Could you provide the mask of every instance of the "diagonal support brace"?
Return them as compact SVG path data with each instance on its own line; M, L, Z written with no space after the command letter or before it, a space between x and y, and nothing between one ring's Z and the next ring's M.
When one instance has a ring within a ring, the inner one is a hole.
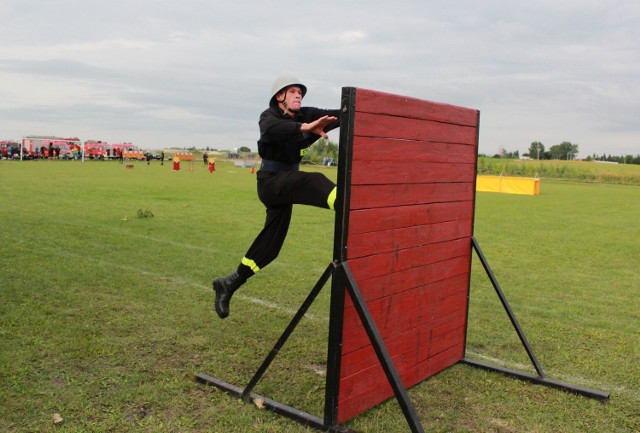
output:
M472 245L488 276L507 314L538 375L531 374L484 363L474 360L465 358L460 362L487 370L499 372L517 378L539 384L567 391L576 394L600 400L605 400L609 398L610 394L606 392L584 387L546 378L543 370L535 355L506 298L476 239L472 236Z

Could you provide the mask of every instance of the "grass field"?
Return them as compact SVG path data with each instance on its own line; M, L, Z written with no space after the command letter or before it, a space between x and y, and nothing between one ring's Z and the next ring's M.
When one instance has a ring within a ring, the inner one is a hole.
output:
M333 214L329 211L297 206L288 239L278 260L252 279L233 298L231 317L221 322L212 310L211 278L233 270L262 225L265 210L255 195L255 175L222 161L212 175L198 162L195 172L172 172L170 165L137 163L129 171L116 162L0 161L0 264L0 430L8 432L307 432L314 431L194 382L194 375L203 372L238 385L246 384L332 257ZM540 196L477 193L475 234L548 377L610 392L611 399L604 403L461 365L443 372L410 390L410 396L428 432L640 432L640 222L640 186L547 181L542 179ZM254 391L314 414L322 416L329 298L327 287ZM473 265L467 353L469 357L534 372L478 262ZM409 431L397 403L392 400L354 419L348 426L363 433ZM319 168L335 179L335 169ZM54 423L54 414L59 414L63 422Z

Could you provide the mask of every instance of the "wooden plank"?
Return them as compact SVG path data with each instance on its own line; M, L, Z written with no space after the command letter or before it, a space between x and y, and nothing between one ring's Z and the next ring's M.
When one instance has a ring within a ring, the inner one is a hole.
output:
M466 319L466 305L443 303L446 307L455 305L461 308L456 310L446 309L437 313L450 322L438 325L436 320L421 322L426 316L421 316L417 308L413 305L411 311L407 311L403 314L391 316L384 316L383 312L379 310L374 318L377 327L387 345L400 336L409 333L419 331L414 337L413 352L422 360L442 351L441 346L457 335L463 340L465 336L464 334L455 334L459 328L464 330ZM364 328L354 312L346 310L345 315L346 323L353 327L345 337L343 348L343 360L353 360L350 354L367 353L362 351L371 345ZM407 351L393 351L389 348L390 356L396 356ZM356 365L363 365L367 360L360 360ZM434 344L441 344L434 349ZM448 344L445 349L454 344ZM346 370L351 371L355 366ZM405 354L406 360L409 355Z
M384 340L395 338L397 336L415 329L418 325L418 313L415 309L411 312L407 312L403 315L397 315L391 318L381 316L382 312L376 307L376 313L374 317L374 321ZM366 347L370 347L370 342L364 328L359 320L355 311L351 310L345 310L345 323L349 323L352 328L348 333L345 333L343 343L343 356L356 352ZM417 340L417 333L415 339Z
M386 400L393 395L392 389L380 364L378 363L368 368L363 370L351 376L341 379L341 390L349 390L349 392L341 392L339 403L340 410L352 406L356 407L360 410L382 402ZM416 374L418 370L416 364L404 365L396 359L395 365L400 365L397 371L403 384L407 387L411 384L415 384L418 380Z
M358 269L360 275L366 275L370 278L383 275L399 272L416 267L422 266L456 257L468 255L470 251L470 240L466 238L433 244L429 244L418 248L412 248L376 255L349 259L350 267L353 263L353 268Z
M373 382L369 388L363 389L353 395L349 398L342 398L342 392L339 400L338 411L338 422L342 423L366 410L375 406L387 400L393 396L393 392L384 375L381 366L366 372L365 377L370 376L379 379L386 379ZM415 376L418 368L413 368L409 370L399 372L400 377L405 387L408 387L418 382ZM341 389L345 389L351 385L350 383L341 384Z
M341 422L350 418L364 410L381 403L394 395L380 365L375 365L341 381L341 389L352 391L348 393L341 392L339 403L339 418ZM464 344L459 344L449 348L433 357L425 360L417 365L398 371L404 386L408 388L427 379L458 362L463 356Z
M444 311L440 312L434 319L425 323L426 326L421 326L417 328L418 336L416 347L418 351L417 358L419 363L436 356L442 352L465 341L466 321L467 313L465 304L462 304L460 309L454 310L448 312Z
M354 140L353 156L354 160L365 161L375 160L392 162L410 160L416 163L454 163L458 162L469 163L475 163L476 149L472 144L466 143L462 144L421 141L400 140L388 138L356 136Z
M420 308L420 323L425 322L436 322L441 319L443 324L450 320L450 315L461 310L466 310L468 294L467 281L459 277L458 279L446 281L446 285L441 282L433 284L434 290L420 291L418 301Z
M356 110L371 113L381 113L399 116L410 116L421 119L433 120L469 126L475 126L478 122L478 110L419 99L358 88L357 90L357 101Z
M360 395L355 396L349 399L340 399L339 402L337 419L338 423L343 423L368 409L369 409L379 404L389 398L392 394L385 399L381 400L379 393L370 392L368 393L365 392Z
M416 376L424 380L457 363L464 357L464 344L458 344L425 360L416 366L417 371Z
M370 137L391 138L397 140L426 141L465 144L473 146L477 140L477 128L473 126L463 126L426 120L415 119L357 112L354 127L354 137Z
M394 184L442 183L473 182L475 175L475 165L471 163L447 163L417 164L408 159L393 164L383 161L352 161L351 185L367 184L371 185L382 184Z
M470 255L466 255L438 262L424 266L412 268L406 271L393 273L377 277L371 277L364 273L359 268L351 269L366 302L385 296L390 296L402 290L407 290L425 285L431 283L445 282L451 280L451 284L468 284L468 278ZM351 305L351 299L346 295L345 302L345 306ZM457 281L459 277L462 282Z
M438 338L447 335L451 332L456 330L461 327L464 328L466 321L466 304L461 304L459 309L451 310L448 313L444 312L436 317L432 317L428 322L426 322L417 328L418 335L420 343L417 347L426 349L430 352L429 356L432 356L440 351L435 352L428 347L430 342L432 342L434 338Z
M345 393L341 393L341 400L349 400L350 398L362 396L366 394L378 394L378 402L381 402L393 395L392 390L385 375L381 365L378 363L368 368L360 371L348 377L340 379L341 389L345 389ZM404 384L406 378L414 376L416 364L413 364L406 367L396 368ZM396 360L394 357L396 367L401 365L401 356L398 356Z
M473 201L462 201L460 202L450 202L397 207L355 210L350 213L349 237L347 241L347 247L352 236L363 233L371 233L408 227L420 226L451 221L470 221L473 216Z
M447 350L464 342L466 329L465 326L465 313L463 310L459 317L459 319L451 324L459 325L444 333L430 336L430 340L428 345L420 345L420 359L429 359ZM422 352L423 348L427 349L423 352Z
M383 402L394 395L384 373L371 348L368 347L362 350L367 354L349 354L355 358L360 355L368 359L361 369L357 370L351 375L341 378L341 393L339 401L339 407L340 419L344 421L366 409ZM415 356L415 349L408 348L403 352L396 352L393 360L404 386L408 388L432 376L442 370L461 360L463 344L455 343L464 332L464 327L460 327L435 339L436 343L447 347L432 357L418 361Z
M392 357L400 356L399 363L395 366L401 368L412 366L417 364L417 355L418 351L416 345L418 338L419 329L413 328L385 340L385 345ZM346 378L380 363L372 345L367 345L355 350L343 354L343 365L341 371L341 377Z
M413 300L416 295L407 291L401 295L396 295L392 297L381 298L368 303L368 307L375 324L383 339L393 336L399 335L416 327L417 323L418 313L417 308L418 302ZM348 330L343 337L343 356L348 353L355 351L369 345L369 339L357 313L353 307L345 309L344 320L344 328Z
M386 230L370 233L355 234L349 237L348 245L349 249L349 256L351 260L369 255L380 254L411 248L421 247L430 243L439 243L464 238L470 238L472 231L471 220L461 220L459 221L449 221L440 223Z
M473 182L463 183L439 183L394 184L378 185L353 185L351 189L350 206L351 211L362 209L385 207L396 207L421 204L461 201L472 201L475 192Z
M381 403L378 395L373 393L364 393L363 395L354 397L350 399L339 400L337 419L337 423L343 423L363 412Z
M455 311L431 321L407 329L397 334L389 334L385 336L384 342L390 355L398 360L396 367L400 370L407 369L463 341L465 337L466 310L463 305L463 309ZM341 377L346 378L378 364L379 361L372 346L367 343L354 350L344 351L343 356L344 363L341 372Z
M461 275L450 279L436 282L389 296L374 299L367 302L370 313L383 339L388 339L433 322L437 326L457 318L456 314L462 311L462 318L465 318L467 291L466 283L467 279ZM369 344L367 335L354 306L350 304L344 309L343 355L357 350Z

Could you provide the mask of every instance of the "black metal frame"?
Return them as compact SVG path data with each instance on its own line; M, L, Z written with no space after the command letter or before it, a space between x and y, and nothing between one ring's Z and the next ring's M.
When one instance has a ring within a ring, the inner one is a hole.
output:
M355 109L356 89L346 86L342 89L341 110L341 122L338 175L338 196L336 200L336 213L334 237L334 261L330 263L259 368L244 389L202 373L195 376L197 382L213 386L249 403L253 402L267 409L305 425L325 432L350 433L356 432L338 424L338 411L345 290L349 295L408 424L412 433L423 433L424 429L420 421L374 321L348 264L346 245L349 223L349 215L353 133ZM324 412L323 418L316 416L253 393L255 387L330 278L332 278ZM546 378L536 358L476 240L473 236L471 248L475 250L537 372L537 376L479 362L465 357L459 362L469 365L514 376L518 378L602 400L609 397L608 393L565 383Z
M337 408L339 384L339 378L329 374L331 363L328 363L328 370L325 397L325 415L323 419L300 410L253 393L254 388L267 370L330 277L333 276L333 288L346 287L364 327L408 423L413 433L423 433L424 431L416 412L410 401L406 390L385 345L347 263L332 262L327 268L305 300L246 387L242 388L220 380L206 374L200 373L195 377L196 381L222 390L234 397L239 398L246 402L259 404L272 411L313 428L327 432L351 433L355 432L337 423ZM341 335L338 340L329 340L330 352L340 345ZM335 321L342 321L342 312L340 312ZM343 289L341 298L345 298Z
M600 400L605 400L609 398L610 394L606 392L566 383L546 378L545 374L526 337L494 274L475 237L472 237L472 246L478 257L498 296L511 322L537 373L537 375L532 374L485 363L465 357L461 362L462 363L487 370L499 372L511 376L538 384L547 386L567 391L573 393Z
M366 332L412 433L424 433L423 427L372 317L347 261L340 263L336 260L328 266L246 387L241 388L202 373L196 375L196 381L208 385L214 386L248 403L259 403L267 409L305 425L325 432L350 433L356 432L337 423L339 387L341 337L343 317L342 310L333 310L344 306L344 288L346 288ZM326 386L325 391L325 408L324 419L254 393L253 390L330 278L333 277L332 286L331 314ZM534 383L601 400L609 399L609 393L547 378L512 310L476 239L472 236L472 247L478 256L536 371L537 375L488 364L464 357L460 363L504 374Z
M214 386L226 392L234 397L239 398L248 403L252 402L261 404L267 409L305 425L323 431L341 433L354 433L354 432L335 423L327 423L325 419L307 413L292 407L277 402L252 392L255 387L286 342L289 337L302 319L330 277L335 274L337 267L335 263L331 263L324 272L272 349L258 369L246 387L241 388L202 373L196 375L196 381L208 385Z
M198 382L216 387L246 402L259 402L266 408L310 427L327 432L349 433L354 432L338 424L338 406L345 288L349 295L410 427L413 433L423 433L424 430L372 317L347 262L346 245L347 241L352 157L353 128L356 88L346 87L342 89L341 108L341 120L338 175L338 196L336 200L336 214L334 236L334 261L329 265L246 387L241 388L202 373L195 376ZM332 276L331 298L324 413L324 417L320 418L289 406L284 405L254 393L253 390L309 308L329 279Z

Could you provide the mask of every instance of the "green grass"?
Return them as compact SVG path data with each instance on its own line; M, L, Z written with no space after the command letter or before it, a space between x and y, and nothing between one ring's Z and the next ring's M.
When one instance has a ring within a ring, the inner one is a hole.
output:
M211 278L232 271L263 224L264 209L255 194L255 175L222 161L211 175L200 162L194 172L172 172L170 165L137 163L131 171L114 162L2 161L0 165L0 264L0 426L6 432L300 432L312 430L196 383L193 376L200 371L238 385L246 384L331 259L334 215L328 211L297 206L290 233L279 259L247 283L234 298L230 319L219 321L212 310ZM475 233L548 377L611 392L611 400L603 403L460 365L445 371L412 389L409 393L427 432L632 432L640 430L640 323L637 300L640 290L637 253L640 245L640 188L634 186L543 181L539 197L481 193L477 195ZM316 372L325 365L329 298L327 287L254 391L314 414L322 416L324 377ZM511 367L532 370L478 262L473 267L468 346L470 356ZM396 402L392 400L350 421L349 427L364 432L409 430ZM65 418L61 424L53 424L54 412ZM335 179L335 169L319 168Z

